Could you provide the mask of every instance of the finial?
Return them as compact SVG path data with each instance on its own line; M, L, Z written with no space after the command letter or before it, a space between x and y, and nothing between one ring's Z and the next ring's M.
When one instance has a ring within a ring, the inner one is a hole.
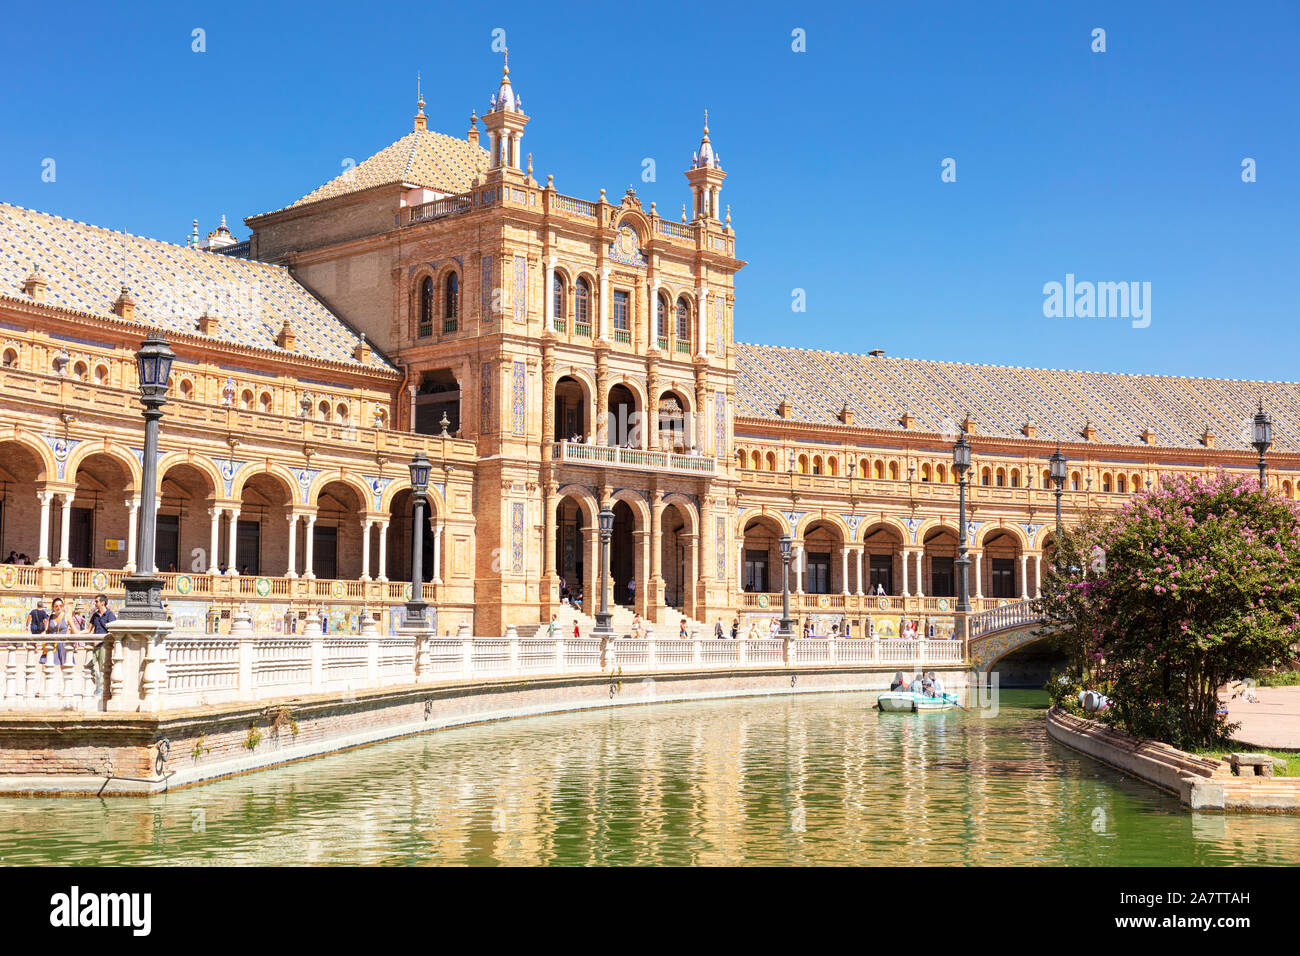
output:
M704 137L707 141L709 131L708 124L708 111L706 108L704 111L704 130L703 128Z
M681 222L687 222L686 210L685 203L682 206L681 218Z
M478 118L475 110L472 109L470 124L471 126L475 126L478 122Z
M423 115L425 103L422 94L422 87L421 74L417 71L417 105L419 113Z
M509 72L508 61L508 47L503 48L504 61L503 62L503 78L508 76Z
M653 200L650 209L651 216L657 215L656 210L656 204Z
M730 225L731 221L730 205L727 203L726 210L726 216L725 221L727 225Z
M547 174L547 189L553 189L553 174Z
M531 177L533 172L533 168L532 155L530 151L527 155L527 166L526 171L528 176Z

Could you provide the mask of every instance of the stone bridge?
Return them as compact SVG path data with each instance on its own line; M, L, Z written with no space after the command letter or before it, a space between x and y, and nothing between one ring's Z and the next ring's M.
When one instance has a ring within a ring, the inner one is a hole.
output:
M967 622L968 644L968 658L972 669L982 673L989 673L997 662L1012 652L1047 637L1042 627L1043 617L1035 608L1032 599L1008 604L970 615Z

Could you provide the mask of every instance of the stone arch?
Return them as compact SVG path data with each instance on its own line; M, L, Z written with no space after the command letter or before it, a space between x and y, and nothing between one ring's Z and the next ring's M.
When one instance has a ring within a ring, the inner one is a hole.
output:
M206 456L196 454L190 451L169 452L162 456L157 465L157 492L161 494L163 481L168 471L174 467L187 465L201 473L209 480L214 497L225 497L225 481L215 463Z
M332 469L321 473L313 484L307 497L305 503L315 506L319 503L320 494L328 484L337 483L345 485L352 489L357 494L363 510L369 510L373 502L373 493L369 486L362 477L343 469Z
M742 533L749 522L756 518L764 518L775 521L779 526L781 534L793 536L789 522L784 514L780 512L759 507L743 510L739 515L738 522Z
M611 508L615 502L621 501L626 502L637 520L638 530L650 530L650 505L642 494L630 489L620 489L611 496L610 502Z
M376 511L383 513L390 512L397 495L411 488L408 476L393 479L385 488ZM434 514L441 515L446 513L444 496L432 482L428 485L426 496L430 501ZM373 503L373 490L366 500L368 504Z
M262 463L251 463L240 470L233 480L229 497L239 499L247 482L256 476L269 475L282 485L291 503L296 504L304 503L299 496L301 486L287 468L274 462L267 461Z
M1038 528L1029 544L1029 549L1032 550L1042 551L1046 546L1049 538L1053 536L1055 528L1050 525L1045 524Z
M86 459L95 455L102 455L111 458L126 469L130 477L130 492L139 495L141 489L142 473L140 462L130 450L115 442L105 440L91 443L85 441L73 451L65 465L65 481L75 484L79 470Z
M699 534L699 518L694 504L686 495L679 493L670 493L663 496L660 505L661 514L664 508L670 505L678 506L686 520L689 534Z
M1024 530L1020 525L1013 523L998 524L986 523L977 529L973 542L969 547L978 548L983 548L986 540L993 533L1009 533L1014 537L1022 550L1030 550L1030 542Z
M570 484L559 487L555 495L557 504L567 498L572 498L578 505L590 528L595 526L597 515L600 509L599 503L594 494L586 486L575 484Z
M911 533L900 519L891 515L886 515L872 520L864 519L860 522L857 533L848 540L859 544L864 543L869 533L875 528L886 527L897 533L901 542L905 545L911 545Z
M849 543L854 540L854 536L843 519L837 514L825 512L805 514L799 524L795 538L802 538L810 527L816 522L824 522L834 526L841 539L841 543Z
M0 445L11 443L19 445L33 454L38 463L38 473L36 477L37 482L54 481L58 473L58 464L49 445L37 438L21 430L16 430L7 435L0 436Z

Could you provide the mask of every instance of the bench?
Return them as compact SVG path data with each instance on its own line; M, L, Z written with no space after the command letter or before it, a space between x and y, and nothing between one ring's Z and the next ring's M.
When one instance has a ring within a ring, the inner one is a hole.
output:
M1274 769L1274 760L1269 754L1231 753L1226 755L1227 759L1234 774L1241 776L1251 776L1272 777Z

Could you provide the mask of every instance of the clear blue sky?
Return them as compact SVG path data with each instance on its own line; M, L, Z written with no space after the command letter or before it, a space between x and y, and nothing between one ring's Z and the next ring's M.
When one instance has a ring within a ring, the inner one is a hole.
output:
M615 198L631 183L674 217L689 195L682 172L698 142L704 107L728 176L723 192L747 266L738 277L738 340L983 363L1295 380L1300 378L1298 260L1300 216L1300 5L1294 2L1175 3L913 2L834 7L808 3L403 5L323 0L308 4L11 4L0 43L5 71L0 113L0 200L143 235L182 242L195 216L206 233L224 211L242 239L242 218L287 204L410 130L416 71L422 71L431 128L463 136L471 108L482 112L501 72L491 30L505 29L515 86L532 118L524 140L539 179L552 172L560 191L592 199L602 186ZM1151 325L1135 330L1127 319L1044 319L1042 287L1069 273L1081 280L1151 282ZM957 160L957 182L940 182L942 160ZM1242 183L1241 161L1256 160L1258 182ZM807 313L790 311L794 288L806 290ZM1095 27L1106 29L1106 53L1090 51ZM206 53L190 50L195 27L206 30ZM657 163L657 182L639 179L647 156ZM55 183L40 180L46 157L57 161ZM790 49L795 28L806 30L806 53Z

